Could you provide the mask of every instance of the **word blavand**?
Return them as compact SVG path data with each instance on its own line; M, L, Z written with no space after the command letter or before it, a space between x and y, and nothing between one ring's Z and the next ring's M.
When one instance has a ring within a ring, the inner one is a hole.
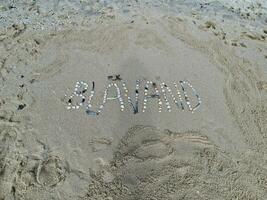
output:
M140 80L136 80L135 88L133 92L135 94L134 98L130 97L129 94L130 93L125 82L121 81L113 81L109 83L105 89L102 101L99 107L93 109L92 103L95 93L95 83L96 82L92 81L90 93L88 90L89 84L83 81L77 81L74 91L69 97L68 102L67 109L78 109L81 107L85 107L88 115L96 116L100 114L106 104L110 101L117 101L119 105L120 111L124 112L125 108L125 104L128 104L134 114L141 112L146 112L147 105L151 99L156 99L158 106L158 112L162 112L164 107L167 112L171 112L172 110L171 101L173 105L174 103L176 109L187 110L193 112L200 106L201 100L197 92L194 88L189 81L181 81L173 83L174 89L172 90L167 84L163 82L158 84L154 82L150 81ZM195 100L195 105L192 104L193 97ZM192 94L190 99L188 95L189 92ZM142 102L140 97L140 96L142 96ZM111 92L113 94L111 97ZM74 103L74 98L76 99Z

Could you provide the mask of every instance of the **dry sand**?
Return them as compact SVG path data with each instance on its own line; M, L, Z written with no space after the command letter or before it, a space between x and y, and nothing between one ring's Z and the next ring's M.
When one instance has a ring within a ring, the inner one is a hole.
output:
M245 1L241 3L222 1L189 1L185 2L159 1L146 2L84 1L77 3L70 1L24 2L24 1L0 3L1 14L0 53L0 200L31 199L37 200L58 199L122 200L235 199L267 199L267 42L267 16L266 3L262 1ZM107 76L112 74L119 74L129 87L131 93L134 89L136 79L141 79L170 84L175 81L188 79L197 90L202 100L200 107L193 113L176 109L159 113L156 101L148 104L146 112L133 114L127 102L125 111L121 112L118 102L108 102L99 116L88 116L84 107L77 110L66 110L68 99L63 95L72 93L77 80L83 80L91 86L91 82L95 80L96 92L93 102L93 109L99 107L105 88L109 82Z

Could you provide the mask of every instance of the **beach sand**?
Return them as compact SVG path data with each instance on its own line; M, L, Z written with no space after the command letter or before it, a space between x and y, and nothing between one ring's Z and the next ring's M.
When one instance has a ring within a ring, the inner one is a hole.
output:
M266 71L267 57L266 3L246 1L240 4L223 1L153 2L128 1L123 3L112 1L82 2L76 3L67 1L27 2L20 1L15 4L6 2L1 5L0 62L0 200L29 199L39 200L56 199L120 200L235 199L267 199L267 75ZM96 116L87 115L85 105L76 110L67 110L69 97L73 93L76 81L84 81L91 87L95 82L95 95L92 102L93 109L97 110L103 100L104 90L111 81L106 77L118 73L123 80L114 82L120 86L124 81L129 89L129 94L133 99L136 79L142 80L142 89L146 80L159 84L164 82L174 90L173 81L189 80L200 96L202 104L193 112L176 108L171 100L172 109L169 113L165 106L159 113L157 101L149 100L146 111L142 112L142 102L140 99L140 112L134 115L125 98L125 110L121 112L119 101L108 101L100 114Z

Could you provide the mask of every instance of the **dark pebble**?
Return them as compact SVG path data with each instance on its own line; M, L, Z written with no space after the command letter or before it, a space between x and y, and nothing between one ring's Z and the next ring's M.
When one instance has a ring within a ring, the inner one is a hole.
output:
M7 7L10 9L12 9L17 8L15 6L11 5Z
M18 110L22 110L25 106L26 108L26 104L21 104L18 106Z

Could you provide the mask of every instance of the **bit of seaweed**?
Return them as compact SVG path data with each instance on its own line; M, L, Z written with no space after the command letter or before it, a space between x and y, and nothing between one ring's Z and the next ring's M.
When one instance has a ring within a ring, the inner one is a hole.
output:
M119 81L123 79L120 77L120 74L113 74L115 75L110 75L107 77L109 81L110 80L115 81Z
M149 98L159 98L161 97L157 94L153 94L149 96L147 97Z
M89 115L93 116L97 116L99 113L96 112L88 109L87 111L86 109L86 113Z

